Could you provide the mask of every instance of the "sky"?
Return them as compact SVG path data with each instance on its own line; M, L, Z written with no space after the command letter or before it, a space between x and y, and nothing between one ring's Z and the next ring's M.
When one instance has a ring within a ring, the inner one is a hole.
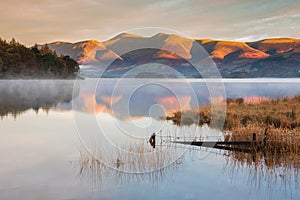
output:
M131 32L127 30L145 27L158 27L170 29L181 33L192 38L200 38L223 39L242 41L252 41L272 37L289 37L300 38L300 0L294 0L209 0L162 0L158 1L142 0L110 0L106 1L98 0L29 0L23 1L17 0L1 1L0 12L0 37L4 39L9 39L14 38L28 46L32 45L35 43L41 44L56 41L64 41L73 42L91 39L104 41L122 32Z

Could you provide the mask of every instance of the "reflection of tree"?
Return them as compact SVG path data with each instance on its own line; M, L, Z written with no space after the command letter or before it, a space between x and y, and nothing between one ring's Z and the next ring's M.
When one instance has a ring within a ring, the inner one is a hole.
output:
M11 81L1 81L0 88L0 116L2 117L10 114L15 117L19 114L29 109L34 109L37 113L40 108L46 111L55 106L59 103L70 102L72 99L73 85L73 81L68 81L48 80L50 81L42 80L21 80L15 81L9 80Z

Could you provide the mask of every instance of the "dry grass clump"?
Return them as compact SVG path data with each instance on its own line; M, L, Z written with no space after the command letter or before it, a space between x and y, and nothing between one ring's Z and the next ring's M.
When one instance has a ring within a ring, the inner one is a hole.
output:
M284 97L275 99L271 99L263 101L256 103L244 103L243 99L227 100L227 109L225 125L224 129L231 129L241 127L245 127L249 125L266 126L272 126L276 128L286 128L291 129L295 128L300 127L300 107L299 109L300 101L300 96L295 96L293 97Z
M300 149L300 128L291 129L285 128L275 128L273 127L265 128L258 126L248 126L246 127L242 127L232 130L228 136L230 141L253 141L253 135L255 132L256 138L255 142L254 150L266 152L270 152L274 154L292 154L296 157L299 157Z

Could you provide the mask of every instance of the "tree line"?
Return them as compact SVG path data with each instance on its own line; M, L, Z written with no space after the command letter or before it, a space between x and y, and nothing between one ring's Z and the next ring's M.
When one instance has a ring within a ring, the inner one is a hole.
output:
M65 55L57 55L57 53L49 48L47 44L39 48L36 44L32 47L28 48L14 39L10 41L2 40L0 37L0 78L13 78L17 77L42 78L67 78L74 77L79 70L79 64L69 56Z

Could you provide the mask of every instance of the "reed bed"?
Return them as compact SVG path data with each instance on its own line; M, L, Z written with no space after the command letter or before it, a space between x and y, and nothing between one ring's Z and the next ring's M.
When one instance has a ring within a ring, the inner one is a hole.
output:
M300 96L296 96L292 97L285 97L274 99L262 99L256 102L248 102L241 99L226 99L227 105L226 116L223 130L225 141L253 141L253 133L256 133L256 140L265 146L265 150L280 152L284 153L288 152L299 153L300 150L299 146L300 142ZM167 120L171 120L178 125L186 125L197 124L201 126L205 124L210 125L211 117L211 107L208 105L201 107L198 111L180 111L176 112L171 116L167 117Z
M85 149L80 151L79 169L79 175L82 177L88 178L93 184L98 185L106 181L110 181L114 183L122 183L135 182L148 181L154 184L163 180L164 177L176 169L183 166L185 161L184 154L178 154L177 149L171 148L162 148L150 149L152 148L149 143L144 142L142 143L131 143L115 150L96 152L92 154L88 153Z
M273 99L263 99L259 101L249 102L241 98L237 99L227 99L226 101L227 107L226 112L226 116L224 126L224 130L231 130L242 127L253 126L253 125L266 127L267 126L272 126L276 128L283 128L292 129L300 127L300 94L299 96L289 97L284 97ZM167 117L167 120L171 120L177 125L184 125L197 124L201 126L204 124L210 124L211 120L211 116L212 108L210 105L205 105L198 110L194 110L178 111Z
M299 180L300 158L300 95L292 97L284 97L273 99L262 98L257 101L246 101L243 99L226 99L227 107L223 133L224 133L224 141L236 141L253 142L249 147L245 148L245 152L238 151L233 148L232 151L228 151L227 158L229 163L227 166L232 169L237 170L246 165L250 171L249 173L254 179L267 178L274 180L274 176L280 178L280 180L289 182L286 179L292 179L297 182ZM211 107L208 105L201 107L198 111L180 111L176 112L171 116L167 117L168 120L172 120L176 125L189 125L193 123L200 125L207 124L209 125L211 120ZM199 120L194 120L199 118ZM190 123L185 123L187 121Z

